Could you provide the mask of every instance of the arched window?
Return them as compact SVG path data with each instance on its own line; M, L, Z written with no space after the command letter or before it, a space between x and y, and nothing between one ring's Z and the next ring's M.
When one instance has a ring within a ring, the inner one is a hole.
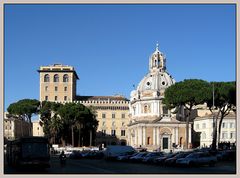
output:
M69 78L67 74L66 73L63 77L63 82L68 82L69 80Z
M54 82L59 82L59 75L57 74L55 75L54 76Z
M50 80L49 74L46 74L44 77L44 82L49 82Z

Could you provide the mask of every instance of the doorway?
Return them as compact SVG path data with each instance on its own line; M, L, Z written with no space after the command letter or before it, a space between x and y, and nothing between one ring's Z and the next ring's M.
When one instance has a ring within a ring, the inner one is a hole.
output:
M163 140L162 147L164 149L169 149L168 144L168 139L170 138L166 137L163 137L163 138L162 142Z

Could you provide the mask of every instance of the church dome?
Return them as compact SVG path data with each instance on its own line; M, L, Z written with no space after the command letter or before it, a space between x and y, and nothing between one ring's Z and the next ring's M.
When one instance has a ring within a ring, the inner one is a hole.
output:
M167 73L166 70L166 60L165 55L161 52L160 52L158 48L159 46L157 43L155 51L150 55L149 62L149 73L142 79L137 88L138 91L142 92L146 90L150 90L159 91L165 89L175 83L175 81L172 77L172 76Z
M159 91L163 89L165 89L175 83L175 81L172 77L171 75L170 75L166 72L157 72L155 73L149 73L142 79L137 88L138 91L142 92L146 90L150 90Z
M132 91L131 94L131 99L129 100L134 101L139 99L148 98L153 98L158 97L162 98L165 90L167 88L175 83L175 81L172 76L167 73L166 68L166 60L165 55L161 52L160 52L158 48L158 44L157 43L156 50L150 55L149 60L149 73L142 79L138 85L137 89Z

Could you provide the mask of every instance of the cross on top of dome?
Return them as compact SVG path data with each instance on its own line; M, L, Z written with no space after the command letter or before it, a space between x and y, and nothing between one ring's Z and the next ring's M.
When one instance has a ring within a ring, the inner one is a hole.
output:
M159 44L157 40L156 47L156 51L159 51Z

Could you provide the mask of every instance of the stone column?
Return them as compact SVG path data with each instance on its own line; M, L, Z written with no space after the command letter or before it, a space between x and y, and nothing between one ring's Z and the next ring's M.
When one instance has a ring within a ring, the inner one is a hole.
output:
M191 124L189 124L189 143L191 143L191 134L192 136L191 131Z
M138 144L143 145L143 127L141 125L140 130L140 143Z
M155 128L158 130L156 130L157 138L157 145L160 146L160 140L159 131L159 127Z
M138 137L137 142L137 146L141 145L142 134L141 131L140 127L137 127L137 135Z
M135 140L134 144L137 145L138 143L138 131L136 126L134 130L135 137L134 141Z
M175 140L175 134L176 136L175 131L175 126L172 130L172 131L171 139L170 148L172 147L172 143L176 143Z
M127 129L127 136L128 134L127 138L128 137L127 141L127 145L132 145L132 141L131 130L129 129Z
M153 127L153 145L156 145L156 127Z
M175 142L177 146L179 138L178 137L179 128L178 127L174 130L176 130L176 142Z
M143 145L146 145L146 127L144 125L143 130Z

